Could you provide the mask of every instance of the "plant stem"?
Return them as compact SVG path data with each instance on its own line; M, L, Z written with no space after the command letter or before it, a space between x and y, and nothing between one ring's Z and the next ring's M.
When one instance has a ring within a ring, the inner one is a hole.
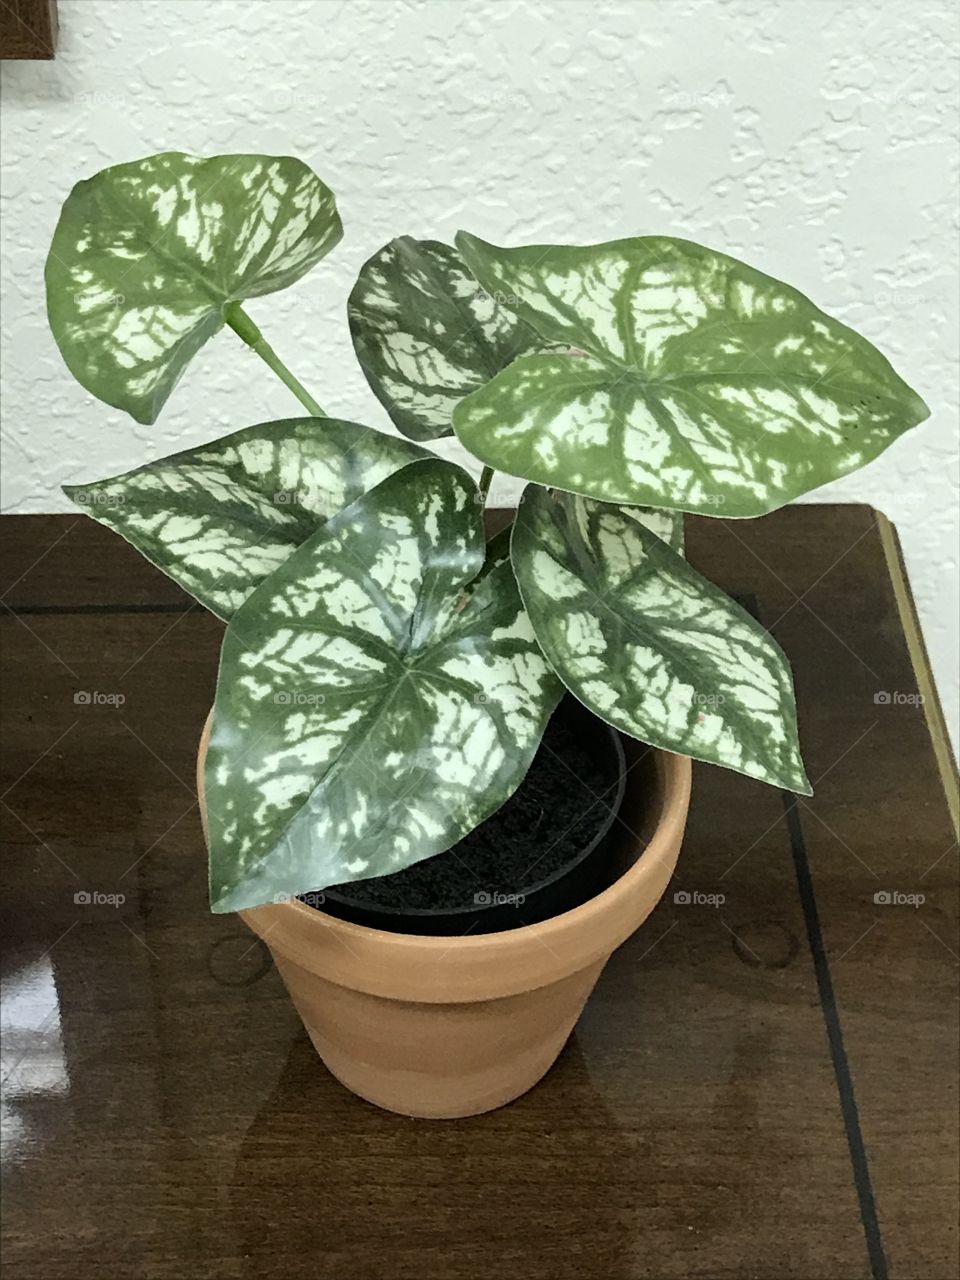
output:
M322 408L309 394L292 372L284 365L252 319L245 313L238 301L227 303L223 311L225 321L238 335L277 375L313 417L326 417Z
M493 468L485 465L484 464L479 482L479 490L483 504L485 505L492 480L495 473Z

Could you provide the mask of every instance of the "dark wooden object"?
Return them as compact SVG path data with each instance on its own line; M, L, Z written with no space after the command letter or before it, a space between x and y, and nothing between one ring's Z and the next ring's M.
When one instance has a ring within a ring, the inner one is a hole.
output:
M55 57L57 29L57 9L56 0L0 0L0 60L49 60Z
M799 801L732 773L699 765L689 832L673 888L643 929L614 956L558 1064L536 1090L501 1112L461 1122L418 1123L380 1112L344 1092L317 1061L264 950L235 918L209 915L193 774L196 743L213 693L221 626L120 540L81 516L7 517L2 585L5 695L3 912L7 1137L4 1145L5 1275L10 1280L224 1280L317 1277L356 1280L640 1280L862 1280L949 1280L957 1275L957 853L944 786L948 760L889 526L868 507L797 506L758 521L689 521L692 562L755 609L790 654L796 669L802 738L816 797ZM675 900L674 893L725 895L719 907ZM881 894L924 896L921 906L875 900ZM75 896L124 894L120 904L76 902Z

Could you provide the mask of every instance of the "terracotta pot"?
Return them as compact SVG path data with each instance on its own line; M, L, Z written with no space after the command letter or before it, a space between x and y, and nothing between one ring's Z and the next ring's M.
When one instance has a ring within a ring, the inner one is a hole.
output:
M246 924L265 941L316 1050L331 1072L354 1093L388 1110L420 1118L456 1118L485 1112L510 1102L535 1085L555 1061L611 953L639 927L662 896L677 861L690 797L691 763L685 758L641 747L632 759L621 816L624 838L611 854L613 883L579 907L536 924L482 936L436 937L379 931L337 919L295 900L239 912ZM210 729L209 718L199 746L198 787L203 814L203 769Z

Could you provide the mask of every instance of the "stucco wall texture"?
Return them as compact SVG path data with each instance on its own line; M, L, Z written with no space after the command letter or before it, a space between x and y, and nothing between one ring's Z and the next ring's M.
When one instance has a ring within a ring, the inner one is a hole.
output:
M496 242L587 242L656 231L701 240L787 280L878 344L932 407L932 418L865 471L812 494L813 501L868 501L891 517L899 529L954 744L958 735L958 642L957 19L953 5L917 0L779 0L642 0L626 3L406 0L60 0L61 37L56 61L3 65L2 197L4 510L18 512L68 510L58 486L111 474L257 421L297 413L297 404L228 330L208 345L187 373L157 424L143 427L90 397L69 376L46 329L42 266L62 199L73 182L104 166L158 151L293 153L308 161L336 192L347 233L341 246L297 286L248 307L276 348L331 414L390 428L354 360L345 319L345 300L361 263L390 237L403 233L449 240L460 226ZM493 497L512 499L519 486L502 480Z

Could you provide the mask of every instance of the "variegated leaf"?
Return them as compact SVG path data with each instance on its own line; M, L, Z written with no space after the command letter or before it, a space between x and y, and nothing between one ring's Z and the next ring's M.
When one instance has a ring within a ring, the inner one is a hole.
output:
M512 536L512 562L522 596L541 647L562 680L580 701L618 729L660 748L724 766L791 790L811 794L799 752L793 684L787 660L777 644L749 614L694 570L662 540L624 509L564 493L550 494L533 484L525 491Z
M513 299L518 314L546 339L577 350L522 358L456 406L455 433L470 451L489 466L551 486L609 501L729 516L757 516L870 461L930 411L875 348L852 330L823 313L798 291L728 256L686 241L659 237L629 239L582 248L537 245L504 250L461 232L456 242L466 263L487 290Z
M63 491L83 510L118 533L219 617L228 620L256 586L329 518L404 465L430 455L418 446L355 423L332 419L300 418L257 424L207 444L169 456L113 478L85 485L65 486Z
M466 268L456 250L440 242L401 237L388 243L364 264L349 299L348 310L351 331L358 358L371 387L400 431L418 441L452 434L452 411L461 398L484 384L520 354L544 347L536 333L482 288Z
M337 515L290 556L239 609L226 630L205 779L211 849L211 900L215 911L235 910L335 883L390 873L451 846L506 800L522 780L562 690L536 643L507 561L470 588L486 553L475 486L461 468L434 458L412 463Z
M300 278L340 240L342 229L332 193L306 165L294 158L239 154L205 159L170 151L109 168L76 185L64 205L46 265L47 304L51 328L69 369L83 386L105 402L129 412L138 422L152 423L194 354L222 325L226 304L280 290Z
M684 554L685 541L684 516L682 512L631 506L620 506L616 508L624 518L638 522L648 529L680 555Z

